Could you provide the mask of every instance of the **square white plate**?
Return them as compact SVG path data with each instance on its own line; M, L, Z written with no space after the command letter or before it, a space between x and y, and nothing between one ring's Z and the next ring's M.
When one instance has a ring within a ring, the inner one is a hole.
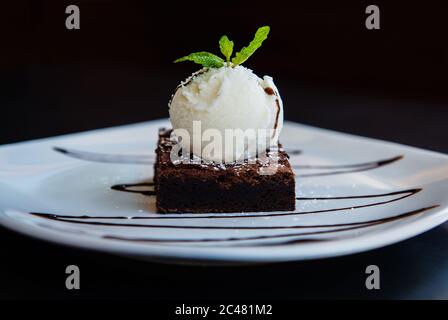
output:
M435 227L448 219L448 156L406 146L321 129L289 122L285 123L281 141L289 153L297 175L297 209L293 212L273 212L210 214L159 214L155 212L155 197L152 191L153 161L158 128L170 126L167 119L149 122L2 146L0 150L0 223L21 233L62 244L155 260L210 263L246 263L269 262L322 258L359 252L388 245L411 237Z

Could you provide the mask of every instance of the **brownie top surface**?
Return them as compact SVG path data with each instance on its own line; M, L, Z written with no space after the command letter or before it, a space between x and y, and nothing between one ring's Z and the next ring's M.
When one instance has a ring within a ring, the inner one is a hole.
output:
M172 129L161 128L159 131L159 138L156 151L157 155L157 166L175 168L181 170L187 170L217 172L225 171L228 173L232 173L239 175L246 173L252 174L257 173L261 170L266 170L275 169L277 173L292 173L292 169L289 162L289 156L283 149L282 145L279 143L277 152L267 152L268 161L257 160L249 162L246 159L244 162L226 163L217 163L207 162L200 158L190 154L174 163L171 161L170 154L172 149L177 143L174 137L172 137Z

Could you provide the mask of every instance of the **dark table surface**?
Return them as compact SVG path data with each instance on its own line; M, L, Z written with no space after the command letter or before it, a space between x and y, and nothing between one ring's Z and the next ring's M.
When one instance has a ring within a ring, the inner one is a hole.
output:
M189 299L228 299L243 298L280 299L323 298L448 298L448 224L447 223L417 237L373 251L342 257L313 261L247 266L219 267L172 265L134 260L98 252L93 252L52 244L17 234L0 227L1 258L0 269L0 298L61 299L98 298ZM372 97L362 93L351 94L322 89L305 88L301 84L286 81L280 85L285 103L285 119L356 134L395 141L441 152L448 153L448 142L446 130L448 107L436 101L413 99L399 99L376 96ZM3 127L0 144L76 131L146 120L166 116L165 104L159 109L149 110L139 99L128 101L126 113L121 108L110 110L107 119L100 110L79 114L74 111L74 104L83 103L75 98L60 102L66 104L65 108L54 107L43 114L39 111L48 100L45 95L51 95L53 100L58 100L58 92L47 93L38 90L19 99L13 95L8 101L9 125ZM71 264L79 265L81 272L81 290L68 291L65 287L65 267ZM365 290L365 267L372 264L379 265L381 272L381 290ZM37 107L26 109L25 116L19 119L18 107L34 103ZM168 80L157 84L162 88L171 88L176 80ZM14 126L20 126L27 129L13 131ZM165 92L161 89L160 97L167 97ZM59 118L64 118L64 122L53 122Z

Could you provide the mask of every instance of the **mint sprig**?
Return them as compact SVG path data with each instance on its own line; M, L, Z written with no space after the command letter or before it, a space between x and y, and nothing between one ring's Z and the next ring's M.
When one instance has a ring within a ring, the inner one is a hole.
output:
M212 67L218 68L223 66L224 64L224 60L218 56L215 55L211 53L205 52L196 52L178 59L174 61L176 63L186 61L192 61L198 64L200 64L207 68Z
M262 26L256 32L254 38L247 47L243 47L231 60L234 46L234 42L232 41L225 35L220 38L219 43L220 50L226 59L227 65L234 66L242 64L261 46L264 40L266 40L270 30L270 26ZM213 67L214 68L219 68L224 66L224 60L220 57L214 54L204 51L200 52L196 52L173 61L176 63L186 61L191 61L207 68Z
M234 45L233 41L230 41L226 35L225 35L221 37L219 41L219 45L221 53L225 56L227 62L230 62L230 60L233 50Z
M266 26L259 28L256 33L253 40L251 41L247 47L243 47L235 56L232 60L233 65L239 65L246 61L262 44L264 40L266 40L268 35L270 31L270 27L269 26Z

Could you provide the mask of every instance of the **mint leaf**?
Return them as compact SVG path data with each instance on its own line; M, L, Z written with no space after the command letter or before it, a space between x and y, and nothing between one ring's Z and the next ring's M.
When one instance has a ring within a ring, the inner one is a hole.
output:
M261 46L264 40L266 40L270 30L270 26L262 26L256 32L254 38L247 47L243 47L231 60L234 46L234 42L232 41L225 35L220 38L219 43L220 50L226 60L212 53L202 51L200 52L196 52L178 59L173 62L191 61L201 65L207 68L213 67L214 68L219 68L225 65L230 66L235 66L243 63ZM224 61L228 62L226 65Z
M200 64L204 67L208 67L207 68L211 67L218 68L223 66L225 61L221 58L211 53L207 52L196 52L178 59L173 62L176 63L186 61L191 61L195 63Z
M227 62L229 62L233 51L234 43L233 41L230 41L226 35L225 35L221 37L219 41L219 45L221 52L225 57Z
M257 30L253 40L251 41L247 47L243 47L235 56L232 60L233 65L238 65L243 63L244 62L261 46L263 41L267 38L268 34L269 34L270 28L269 26L264 26L262 27L261 27Z

